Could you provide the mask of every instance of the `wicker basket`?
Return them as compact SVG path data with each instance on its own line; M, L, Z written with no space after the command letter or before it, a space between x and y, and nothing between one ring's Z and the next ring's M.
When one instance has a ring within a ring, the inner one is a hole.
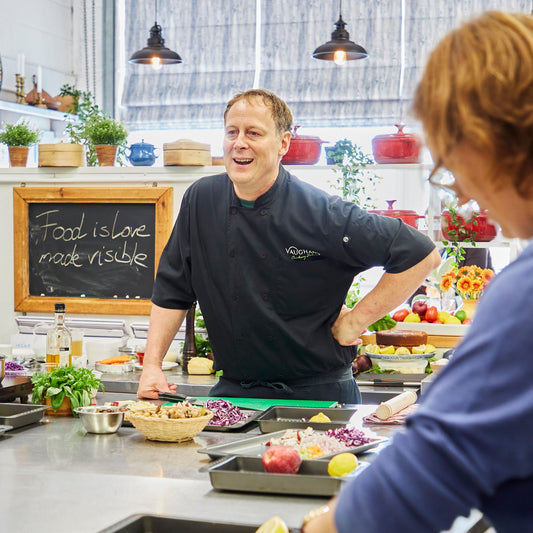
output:
M183 442L193 439L196 435L202 431L214 414L208 411L207 414L199 417L187 418L166 419L147 416L142 416L130 411L128 414L128 418L136 429L145 436L149 440L169 442Z

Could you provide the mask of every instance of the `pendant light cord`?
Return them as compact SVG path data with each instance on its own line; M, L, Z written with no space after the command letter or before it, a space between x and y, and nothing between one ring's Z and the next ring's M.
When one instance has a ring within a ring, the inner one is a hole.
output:
M96 95L96 13L95 0L92 0L92 71L93 91L93 95L97 96Z

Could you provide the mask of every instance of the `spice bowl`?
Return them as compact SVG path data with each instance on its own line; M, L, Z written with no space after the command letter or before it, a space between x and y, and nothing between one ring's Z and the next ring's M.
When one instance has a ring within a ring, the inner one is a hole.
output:
M80 417L83 425L87 432L99 434L110 434L116 432L122 424L124 417L124 411L120 411L118 406L89 406L85 407L79 407L74 410Z

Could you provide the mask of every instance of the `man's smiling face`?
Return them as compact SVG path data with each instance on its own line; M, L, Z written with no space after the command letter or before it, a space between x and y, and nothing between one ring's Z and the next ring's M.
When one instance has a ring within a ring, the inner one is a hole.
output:
M273 184L277 178L281 157L287 152L290 141L290 132L285 132L280 136L277 132L271 108L263 103L262 98L254 98L250 100L243 99L236 102L229 110L226 116L224 143L224 163L228 174L234 185L237 195L243 200L254 200L268 190Z

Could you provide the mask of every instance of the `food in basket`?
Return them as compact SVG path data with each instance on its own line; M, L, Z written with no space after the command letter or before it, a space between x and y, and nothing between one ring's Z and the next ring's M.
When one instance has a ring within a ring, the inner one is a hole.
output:
M280 438L274 438L267 442L267 446L275 446L279 445L290 446L298 450L303 459L312 459L346 451L348 449L368 443L371 439L365 435L362 431L354 428L340 428L328 430L323 434L316 432L313 428L309 427L304 430L300 430L288 429Z
M232 403L225 400L220 399L218 400L207 400L205 403L205 408L213 413L213 416L208 425L225 427L230 426L247 419L250 415L249 413L245 413Z
M188 402L182 402L171 406L159 406L150 409L130 410L128 416L129 420L137 430L143 434L147 439L151 440L171 442L181 442L190 440L195 436L202 431L214 414L207 410L202 406L193 405Z

